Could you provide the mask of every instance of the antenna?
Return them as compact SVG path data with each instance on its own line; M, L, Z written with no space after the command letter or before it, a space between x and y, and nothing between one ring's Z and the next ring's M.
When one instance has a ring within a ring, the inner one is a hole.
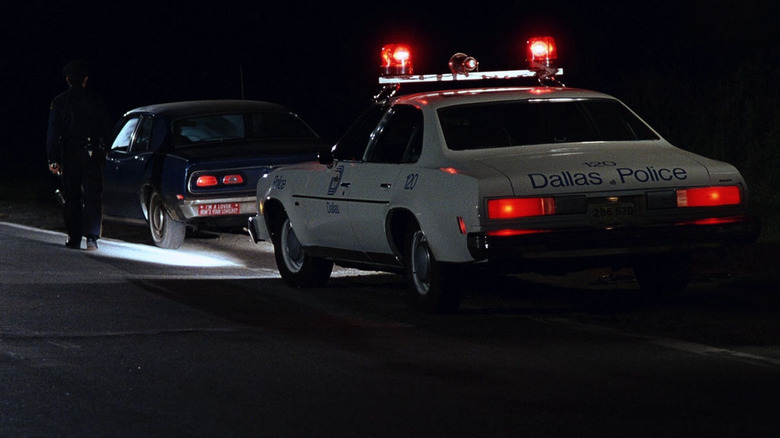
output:
M241 100L243 100L245 99L244 92L244 87L243 68L243 64L240 64L240 78L241 96Z

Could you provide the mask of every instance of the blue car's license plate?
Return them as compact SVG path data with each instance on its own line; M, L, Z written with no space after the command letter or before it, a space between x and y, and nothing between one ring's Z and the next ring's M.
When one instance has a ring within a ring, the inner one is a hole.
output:
M198 214L201 216L210 216L221 215L240 214L240 205L237 203L221 203L219 204L207 204L199 205L198 210Z

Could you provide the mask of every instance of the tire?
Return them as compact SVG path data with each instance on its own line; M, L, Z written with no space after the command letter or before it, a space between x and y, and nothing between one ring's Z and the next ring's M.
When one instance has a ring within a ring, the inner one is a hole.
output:
M333 269L333 262L320 258L310 256L304 252L288 217L286 215L275 222L272 239L277 267L283 280L289 285L295 287L317 287L324 286L327 282Z
M661 255L642 258L635 263L633 270L636 278L643 292L658 296L671 296L681 294L687 287L690 279L691 271L691 255L686 253L680 254Z
M155 245L161 248L170 249L176 249L180 248L184 240L186 233L186 223L173 219L165 207L161 196L155 191L151 197L149 204L149 226L152 239Z
M409 287L413 292L417 307L421 310L428 313L449 313L457 310L461 302L463 278L461 274L464 270L459 270L453 265L438 262L431 251L425 234L416 226L411 226L406 234L404 258L405 262L405 271Z

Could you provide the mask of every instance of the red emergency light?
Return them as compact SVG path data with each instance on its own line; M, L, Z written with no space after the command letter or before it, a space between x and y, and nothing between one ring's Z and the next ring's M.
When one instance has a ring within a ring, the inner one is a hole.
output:
M530 38L527 42L527 60L531 69L552 67L553 61L557 59L557 48L554 39L548 36L536 37Z
M399 44L390 44L382 47L381 54L381 75L386 76L409 75L413 74L413 67L411 51L407 45Z

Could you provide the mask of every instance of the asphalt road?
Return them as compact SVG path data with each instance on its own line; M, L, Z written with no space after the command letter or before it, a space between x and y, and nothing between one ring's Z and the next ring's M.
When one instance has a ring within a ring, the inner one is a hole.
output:
M586 272L553 279L529 275L492 281L465 299L463 309L455 315L421 315L409 307L400 278L340 269L326 288L299 291L285 286L276 274L269 245L253 245L245 235L203 233L187 240L181 251L163 251L145 244L142 230L114 228L95 253L65 249L64 234L0 222L0 436L312 436L323 437L448 436L774 436L780 426L780 346L776 274L744 276L721 273L699 274L686 296L662 301L641 296L629 273Z

